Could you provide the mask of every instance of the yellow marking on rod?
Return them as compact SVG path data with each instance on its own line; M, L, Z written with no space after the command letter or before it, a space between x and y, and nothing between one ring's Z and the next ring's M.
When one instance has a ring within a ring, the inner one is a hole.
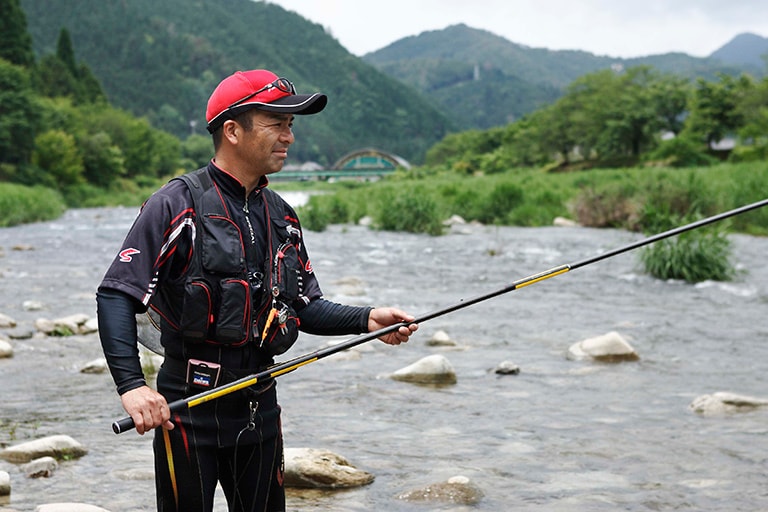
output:
M253 385L260 381L255 375L253 378L244 381L238 384L222 387L218 390L214 390L188 402L186 407L191 408L226 395ZM300 367L318 360L317 356L315 357L269 374L269 378L273 378L283 374L288 373Z
M176 507L178 508L179 499L178 496L178 491L176 479L171 446L168 430L163 427L163 434L167 460L168 464L169 473L172 485Z
M519 281L515 283L515 289L520 288L531 285L549 278L566 273L571 269L567 264L562 266L553 268L549 270L530 276Z
M274 372L269 376L276 377L283 374L290 372L300 367L318 360L319 358L315 357L299 363L298 363L284 369Z
M206 394L188 402L188 409L211 400L219 398L228 394L245 388L257 383L259 379L254 377L236 385L222 387L220 390L212 390L210 394Z

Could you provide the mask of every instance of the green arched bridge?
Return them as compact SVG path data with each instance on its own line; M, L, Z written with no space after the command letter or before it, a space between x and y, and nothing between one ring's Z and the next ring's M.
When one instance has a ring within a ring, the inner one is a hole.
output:
M410 164L404 159L397 155L373 148L364 148L349 153L340 158L330 169L326 169L319 165L311 162L300 166L287 166L279 173L270 176L270 180L296 180L342 178L375 178L392 173L399 168L410 169Z

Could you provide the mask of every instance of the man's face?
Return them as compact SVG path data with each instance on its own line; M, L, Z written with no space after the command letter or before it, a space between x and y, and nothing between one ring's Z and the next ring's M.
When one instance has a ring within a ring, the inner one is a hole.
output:
M241 143L239 149L241 158L246 161L253 171L264 175L279 172L282 168L288 155L288 148L295 140L292 130L294 116L290 114L271 113L254 109L249 112L252 126L250 130L243 127Z

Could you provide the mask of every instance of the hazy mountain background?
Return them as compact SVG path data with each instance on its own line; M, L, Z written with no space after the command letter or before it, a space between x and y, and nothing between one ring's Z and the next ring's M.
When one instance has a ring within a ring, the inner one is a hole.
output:
M565 87L578 77L591 72L612 67L617 70L633 66L648 65L661 71L689 77L715 78L717 73L736 74L743 72L759 75L761 71L759 55L768 53L768 39L753 35L738 37L706 59L675 53L628 59L599 56L581 51L557 51L520 45L483 30L474 29L462 24L402 39L382 49L364 56L364 60L396 79L406 82L432 98L443 111L452 113L451 118L461 126L484 128L505 124L559 97Z
M576 77L605 68L621 69L642 64L687 77L713 78L718 73L763 75L767 66L761 57L768 53L768 38L743 33L705 59L674 53L631 59L620 59L578 51L556 51L520 45L480 29L457 25L405 38L360 59L350 53L320 26L268 2L245 0L81 0L74 2L51 2L47 0L21 0L37 56L54 53L61 28L70 32L76 55L92 69L113 105L150 119L154 125L183 137L191 133L205 134L204 106L211 91L222 78L239 69L269 68L291 79L300 91L321 90L329 95L329 106L321 115L298 119L295 128L297 139L295 161L315 160L327 165L353 149L371 146L394 152L418 164L427 149L449 132L503 125L557 99Z

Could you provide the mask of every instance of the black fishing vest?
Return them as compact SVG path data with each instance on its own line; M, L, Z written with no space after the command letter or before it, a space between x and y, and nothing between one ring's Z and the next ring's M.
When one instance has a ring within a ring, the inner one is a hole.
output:
M299 230L286 220L286 213L282 200L272 191L266 188L261 191L266 207L267 238L263 269L249 269L247 261L258 262L252 244L244 243L245 235L227 213L223 201L206 168L176 178L186 183L192 195L195 214L195 230L193 254L190 260L184 288L179 331L185 343L208 343L231 346L241 346L250 342L258 343L260 350L271 356L283 353L291 347L297 338L299 321L293 304L302 292L301 266L298 251L301 241Z

